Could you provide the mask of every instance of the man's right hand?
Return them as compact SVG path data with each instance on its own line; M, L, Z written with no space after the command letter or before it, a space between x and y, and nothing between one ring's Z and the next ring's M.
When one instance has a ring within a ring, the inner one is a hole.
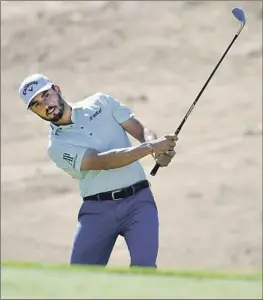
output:
M178 138L175 134L169 134L155 140L150 143L152 143L153 151L156 154L165 153L169 151L173 151L176 145L176 140L177 142Z

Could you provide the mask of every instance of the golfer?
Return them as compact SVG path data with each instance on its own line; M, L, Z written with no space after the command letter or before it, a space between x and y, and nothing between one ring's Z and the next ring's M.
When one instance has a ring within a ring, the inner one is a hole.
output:
M78 215L78 222L72 248L70 260L71 264L107 265L118 235L124 236L130 255L130 266L156 267L158 251L158 235L159 227L157 207L148 181L139 160L151 154L161 167L166 167L174 156L177 137L173 134L168 134L157 139L156 135L142 124L130 109L112 96L101 93L97 93L77 103L72 104L63 99L60 87L42 74L34 74L23 80L19 89L19 93L27 108L44 120L50 122L49 142L47 151L52 161L61 169L78 181L80 194L82 202ZM136 146L132 146L128 133L141 143Z

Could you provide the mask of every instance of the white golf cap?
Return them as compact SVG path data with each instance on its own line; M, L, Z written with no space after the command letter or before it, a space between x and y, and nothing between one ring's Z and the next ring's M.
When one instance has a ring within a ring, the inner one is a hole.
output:
M24 101L28 108L31 101L35 96L42 92L51 88L54 83L51 82L46 76L39 74L33 74L25 79L21 84L19 90L19 94L21 99Z

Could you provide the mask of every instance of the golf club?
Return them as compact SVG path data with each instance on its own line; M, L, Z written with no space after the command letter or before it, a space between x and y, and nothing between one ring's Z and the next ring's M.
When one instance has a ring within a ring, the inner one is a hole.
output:
M178 135L187 119L197 102L200 97L211 79L215 73L221 63L229 50L241 32L245 25L246 21L245 15L242 9L238 8L233 8L232 12L235 18L241 22L241 26L226 50L219 61L211 74L207 80L203 87L199 93L188 111L178 127L175 132L176 135ZM150 174L153 176L155 176L160 166L157 162L154 167L151 171Z

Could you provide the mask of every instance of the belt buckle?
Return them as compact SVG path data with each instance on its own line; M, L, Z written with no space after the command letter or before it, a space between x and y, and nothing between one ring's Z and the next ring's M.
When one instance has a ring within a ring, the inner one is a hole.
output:
M115 193L122 191L120 190L122 189L118 190L112 192L112 196L113 200L118 200L122 198L115 198Z

